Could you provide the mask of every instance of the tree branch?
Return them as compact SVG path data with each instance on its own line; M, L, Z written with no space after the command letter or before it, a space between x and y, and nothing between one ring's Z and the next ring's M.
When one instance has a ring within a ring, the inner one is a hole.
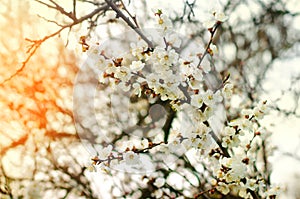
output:
M153 44L142 32L134 23L130 21L128 17L126 17L123 13L115 4L112 0L105 0L106 3L117 13L117 17L121 17L127 24L128 25L145 41L148 45L149 48L153 48L154 46Z
M25 40L32 42L32 44L27 51L29 54L25 60L22 63L21 67L18 69L11 75L7 78L3 80L0 84L3 84L9 81L23 71L26 65L30 60L35 53L36 51L41 45L43 43L47 40L61 33L64 29L73 27L73 26L77 25L90 18L91 18L102 11L106 11L109 7L107 4L96 9L89 14L86 15L78 19L77 18L73 18L73 22L66 25L61 26L61 28L53 33L49 35L48 35L43 38L39 40L35 40L27 39ZM35 0L43 4L48 6L49 8L56 9L56 7L52 6L38 0Z

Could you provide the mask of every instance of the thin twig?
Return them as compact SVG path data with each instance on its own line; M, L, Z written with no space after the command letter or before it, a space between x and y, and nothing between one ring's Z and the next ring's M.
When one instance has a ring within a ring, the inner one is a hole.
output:
M224 157L230 157L229 153L228 153L227 149L222 146L222 142L212 130L210 133L209 131L209 133L216 142L221 150L222 150Z
M56 6L56 10L57 10L62 13L62 14L67 16L74 21L76 21L75 15L71 12L66 12L63 7L62 7L54 1L52 0L48 0Z
M27 39L25 40L32 42L32 44L27 51L29 54L26 58L22 63L21 67L18 69L11 75L7 78L3 80L0 84L3 84L9 81L19 74L19 73L23 71L26 65L30 60L35 53L36 51L41 45L43 43L50 38L54 37L59 34L65 29L67 28L71 28L76 25L79 24L88 19L91 18L102 11L106 11L109 7L107 4L96 9L89 14L86 15L78 19L73 18L73 22L66 25L64 25L58 30L51 34L46 36L43 38L39 40L35 40ZM52 6L38 0L36 0L36 1L49 7L49 8L56 9L58 9L56 7Z
M76 0L73 0L73 15L75 19L76 17Z
M129 18L124 15L122 11L118 8L112 0L105 0L106 3L116 12L117 16L117 17L121 17L127 24L128 25L145 41L148 45L149 48L153 48L154 47L153 43L149 40L135 24L129 20Z
M137 22L136 17L137 16L133 16L128 10L122 0L121 1L121 5L122 3L123 8L126 12L131 18L134 22L136 26L136 27L140 28Z
M50 23L53 23L60 27L63 27L65 25L60 24L57 22L53 20L48 19L40 15L37 15L37 16L46 21Z
M210 38L209 43L208 43L204 53L203 53L199 59L199 61L197 67L198 68L199 68L204 58L207 54L209 50L210 46L213 41L213 39L214 35L218 28L219 26L220 28L221 22L217 22L215 26L210 30L211 35Z

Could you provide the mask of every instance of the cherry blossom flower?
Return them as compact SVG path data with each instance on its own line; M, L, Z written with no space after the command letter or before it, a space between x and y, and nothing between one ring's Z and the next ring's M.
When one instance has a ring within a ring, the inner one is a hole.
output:
M140 160L138 155L132 151L127 151L124 155L124 159L126 164L129 165L136 165L140 163Z
M205 64L201 66L201 70L202 69L204 73L209 73L211 70L211 66L209 64Z
M89 172L96 172L97 171L95 165L94 165L91 163L89 163L86 167Z
M155 193L150 194L152 195L152 197L158 198L162 198L163 194L163 190L161 189L157 189L153 192Z
M147 139L143 139L141 143L141 144L143 148L147 148L149 145L149 143Z
M217 102L221 102L222 100L222 95L221 97L220 92L213 93L213 91L209 90L207 90L203 95L203 101L207 106L211 106L213 105Z
M203 26L208 29L213 27L215 24L215 20L210 19L208 20L207 20L203 22Z
M192 73L191 74L195 80L202 81L203 80L203 76L202 71L198 69L193 65L192 64L191 70L192 68Z
M129 80L130 80L130 79L132 76L132 74L129 67L125 66L120 66L122 67L117 67L115 71L114 70L115 76L115 77L121 80L121 81L125 81L125 82Z
M208 20L204 21L203 26L208 29L213 27L217 22L225 22L228 18L224 13L216 10L212 10L211 13L212 14Z
M140 61L133 61L130 66L130 68L132 72L136 72L142 70L145 65L145 63L143 63Z
M256 118L261 119L268 111L268 109L266 103L267 105L266 101L260 101L257 106L253 109L253 113Z
M216 20L221 22L225 22L228 18L228 16L227 16L222 12L216 12L214 13L215 19Z
M216 45L212 44L210 44L210 47L211 55L214 55L218 53L218 49Z
M181 148L181 143L180 138L176 137L178 138L176 138L168 144L168 147L171 152L175 152Z
M196 95L192 95L191 98L191 105L193 105L193 106L198 108L202 107L202 106L204 102L204 98L203 100L204 96L201 94L194 94Z
M112 169L108 166L106 162L104 162L100 163L98 166L97 164L98 169L96 169L105 173L109 173L111 170Z
M159 63L161 65L165 65L163 69L167 70L171 64L177 62L179 56L175 51L174 49L166 50L162 47L157 47L153 52L153 58L155 58L157 59L153 61ZM160 69L162 69L161 67L160 65Z
M237 126L241 131L238 132L240 133L238 134L243 135L244 131L251 131L253 128L253 124L250 120L249 122L249 118L239 118L235 120L234 120L229 123L230 126Z
M101 160L107 159L111 152L112 152L112 147L113 149L112 145L108 145L108 146L102 149L97 151L98 153L98 158Z
M233 84L228 83L226 84L225 85L222 90L222 93L225 99L228 99L232 96L233 92Z
M159 188L163 186L164 186L165 182L166 182L165 178L159 177L160 178L156 178L154 184L155 186Z
M269 199L274 198L274 196L279 195L282 190L281 190L279 186L274 186L269 189L267 191L264 195Z
M159 85L159 77L155 74L152 73L150 74L146 77L147 82L149 87L153 89L154 88L158 87Z
M167 36L166 39L168 43L168 45L170 45L175 48L179 48L181 44L181 42L182 42L177 34L171 34Z
M224 170L223 168L225 167L224 178L228 183L230 182L237 181L245 177L247 172L247 165L241 161L245 158L241 155L236 155L233 157L228 158L226 157L222 159L221 160L221 171L223 171Z
M230 191L229 186L226 184L222 182L219 182L217 187L216 188L218 191L225 195L227 195Z
M231 127L227 126L224 128L224 135L229 136L233 136L235 133L235 129Z
M130 89L130 85L125 82L121 82L118 84L119 85L117 86L125 92L129 91Z
M231 135L233 136L224 136L222 139L222 146L225 148L231 148L239 146L240 142L239 136L235 135Z
M158 23L158 27L160 31L160 32L163 36L171 32L172 28L172 23L168 16L164 15L166 14L162 14L159 16Z
M192 89L197 90L202 88L203 86L202 81L199 81L195 79L191 79L188 83L189 87Z
M139 97L141 96L142 92L142 91L141 87L139 83L133 83L132 86L133 90L132 93L133 93Z
M132 55L136 57L140 60L144 59L147 60L148 60L149 57L151 53L151 51L148 52L150 53L144 53L148 48L148 47L147 43L143 40L140 40L136 43L131 43L130 46L131 46L130 51Z

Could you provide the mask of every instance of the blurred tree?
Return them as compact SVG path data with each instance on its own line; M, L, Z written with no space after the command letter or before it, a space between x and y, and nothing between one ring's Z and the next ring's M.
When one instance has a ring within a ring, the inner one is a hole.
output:
M96 154L98 149L111 143L122 145L135 136L147 136L159 129L164 132L166 141L177 116L167 103L159 100L154 103L148 101L143 95L139 98L132 96L125 99L123 95L112 93L109 87L99 85L96 78L99 71L90 66L79 70L76 66L76 57L64 49L63 40L53 43L51 49L40 45L50 46L48 39L59 36L69 29L70 34L68 39L72 38L72 34L77 36L75 43L79 41L79 36L75 29L77 25L85 27L84 31L87 39L80 41L84 50L88 50L90 38L97 37L101 39L108 37L112 40L120 40L119 33L131 28L143 38L143 31L138 27L143 27L146 21L152 22L153 14L146 1L99 1L75 0L68 4L62 1L42 0L35 0L33 4L39 4L57 13L54 19L42 16L46 21L57 25L58 29L54 29L43 37L34 34L26 43L23 37L30 31L35 32L33 23L36 19L31 15L24 16L29 5L27 1L14 4L10 1L2 2L5 8L2 14L2 27L1 43L4 47L0 49L1 62L1 86L0 95L2 112L1 113L1 177L0 193L9 197L26 195L33 198L43 197L53 193L57 198L77 197L96 198L95 190L91 188L82 160L84 156L77 156L81 148L77 133L80 135L81 141L86 140ZM299 31L295 26L299 13L291 8L292 1L222 1L220 8L229 16L229 20L217 29L216 34L210 38L210 33L202 26L201 11L201 1L184 1L180 10L173 11L161 4L162 9L168 10L175 28L188 39L182 51L189 50L194 43L204 46L210 41L218 45L220 53L212 59L207 55L203 63L211 65L212 71L205 75L205 87L215 89L230 73L230 81L234 84L235 101L223 105L227 115L219 117L219 121L210 122L210 126L216 131L216 141L222 138L220 131L222 124L240 117L242 108L254 108L253 104L270 92L264 85L267 80L267 75L276 61L299 55ZM179 157L174 167L161 168L152 176L137 177L112 170L116 185L111 190L111 195L123 197L129 196L142 198L153 197L153 193L163 190L162 195L167 197L185 195L185 197L212 198L222 197L220 193L213 193L209 186L209 177L213 171L202 160L198 160L196 165L193 158L184 155ZM76 119L78 125L75 131L72 112L73 107L72 98L73 81L77 72L80 74L76 83L83 86L76 88L89 97L93 97L94 93L86 88L97 87L98 100L95 106L85 106L82 100L74 103L74 110L83 112ZM270 185L271 166L268 160L271 145L267 139L256 145L258 174ZM275 103L271 107L282 114L299 116L299 88L291 87L290 91L295 97L293 110L284 110ZM168 181L162 189L155 184L158 175L164 178ZM154 116L159 106L163 107L163 117ZM94 114L93 110L97 112L97 118L92 121L84 116ZM125 47L133 34L126 35L123 39ZM299 82L299 69L293 78L295 82ZM182 183L178 186L173 183L175 177ZM130 122L133 118L138 123L138 128ZM30 45L28 53L24 54L28 41ZM226 198L239 198L235 193ZM130 105L120 107L121 102ZM131 110L126 118L123 114ZM148 119L154 122L148 125ZM19 64L20 57L24 62ZM142 182L148 178L147 184ZM280 99L281 95L275 97Z
M0 105L1 109L0 134L0 198L51 198L60 197L58 198L81 196L85 198L97 198L89 186L90 182L85 175L85 170L82 159L79 158L82 150L73 122L72 107L72 95L73 81L78 69L76 62L76 58L73 53L66 50L61 39L54 41L49 41L49 46L36 51L30 60L26 61L28 54L25 54L29 42L24 39L29 36L39 37L39 28L46 28L36 17L27 12L30 8L29 1L1 1L1 35L0 39L1 51L1 80L8 78L22 67L16 76L2 84L0 90Z

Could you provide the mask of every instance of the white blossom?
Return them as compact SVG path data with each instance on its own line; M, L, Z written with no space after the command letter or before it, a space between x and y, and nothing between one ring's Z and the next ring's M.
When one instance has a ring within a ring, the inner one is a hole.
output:
M127 151L124 155L124 159L126 164L129 165L136 165L140 163L140 160L138 155L132 151Z
M239 136L235 135L231 135L233 136L224 136L222 139L222 146L225 148L231 148L239 146L240 142Z
M217 54L218 53L218 49L216 45L212 44L210 44L210 50L211 50L213 55Z
M227 167L229 171L225 172L224 173L224 179L227 181L225 182L230 182L237 181L245 177L247 173L247 169L246 164L242 162L244 156L242 156L238 154L237 154L234 156L229 158L225 157L222 159L221 160L221 165Z
M155 74L152 73L150 74L145 78L147 78L146 80L148 84L149 87L153 89L154 88L158 87L160 83L159 82L159 77Z
M142 63L141 61L133 61L130 66L131 71L136 72L142 70L145 64L146 63Z
M139 97L141 96L142 92L142 91L141 87L139 83L133 83L132 85L133 91L132 92Z
M208 29L213 27L215 24L215 20L210 19L208 20L207 20L203 22L203 26Z
M191 105L193 105L195 107L199 108L203 105L204 99L203 100L204 96L201 94L194 94L196 95L192 95L191 98Z
M121 81L125 81L125 82L129 80L130 80L130 79L132 75L129 67L125 66L120 66L122 67L116 67L116 70L114 71L115 75L115 77L121 80Z
M229 125L232 126L237 126L241 131L238 132L240 133L238 134L243 135L243 132L246 131L251 131L253 127L253 123L246 118L239 118L237 119L236 119L230 122Z
M98 158L101 160L107 159L111 152L112 152L112 147L113 149L112 145L108 145L107 147L103 148L102 149L97 151L98 153Z
M217 187L216 188L218 191L225 195L227 195L230 191L229 186L226 184L222 182L219 182Z
M181 147L181 145L180 138L176 137L175 139L168 144L168 147L171 152L175 152L179 150Z
M266 104L266 101L260 101L257 106L253 109L253 113L255 117L260 119L268 112L268 108Z
M88 163L88 165L86 167L89 172L96 172L97 171L95 165L91 163Z
M148 148L149 144L148 140L147 139L143 139L141 143L142 147L144 148Z
M279 186L274 186L270 188L270 190L269 188L265 194L266 195L268 199L272 196L274 196L279 195L282 190L281 190Z
M162 198L163 194L163 193L162 189L156 189L151 195L156 198Z
M224 135L229 136L233 136L235 133L236 132L234 128L227 126L224 128Z
M139 60L144 59L146 59L147 60L149 56L148 55L148 54L142 52L145 52L148 47L147 43L143 40L140 40L136 43L131 43L130 46L131 46L130 50L133 56L137 57ZM151 54L151 52L148 53Z
M189 87L192 89L196 89L194 90L201 89L203 86L202 81L199 81L195 79L191 79L188 83L189 83Z
M166 39L169 45L173 46L171 47L179 48L181 44L181 40L177 34L171 34L167 36Z
M209 64L205 64L201 66L202 69L204 73L209 73L211 70L211 68Z
M119 89L120 88L125 92L129 91L130 89L130 85L125 82L120 82L118 85Z
M97 169L106 173L108 173L112 170L111 169L107 164L108 163L103 162L99 164L98 167L100 169Z
M229 83L225 84L225 85L222 90L222 93L225 98L228 99L232 96L233 92L233 84Z
M228 18L224 13L216 10L212 10L211 13L212 14L205 22L204 20L203 26L208 29L213 27L217 22L225 22Z
M156 178L154 184L155 186L159 188L163 186L164 186L166 180L164 179L166 178L160 177L158 178Z
M162 13L159 17L158 22L158 27L160 31L160 32L163 36L166 35L171 32L172 28L172 22L167 15L163 14Z
M224 22L229 18L222 12L215 12L214 17L215 15L215 20L222 22Z
M197 68L194 66L192 68L192 74L195 79L195 80L202 81L203 79L203 75L202 71Z
M222 96L221 98L220 92L214 93L212 92L214 91L208 90L205 93L204 91L203 98L203 102L208 106L212 106L217 102L221 102L222 100Z

